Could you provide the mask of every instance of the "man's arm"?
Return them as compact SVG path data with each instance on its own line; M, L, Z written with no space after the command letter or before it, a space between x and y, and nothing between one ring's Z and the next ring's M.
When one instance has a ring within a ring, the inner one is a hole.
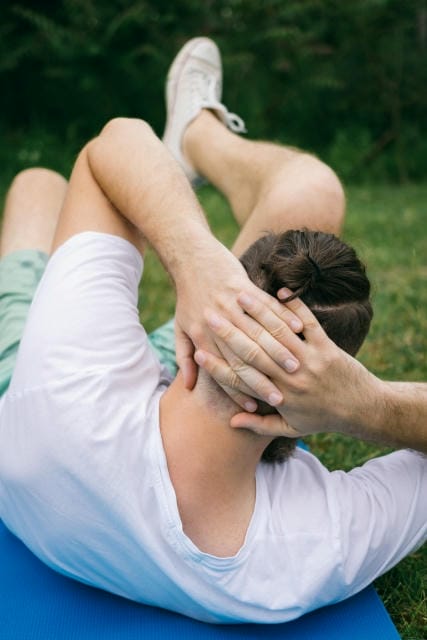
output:
M304 341L298 338L268 309L254 299L249 304L239 297L242 308L259 322L267 332L274 332L277 337L281 328L280 339L293 353L300 363L299 368L292 374L265 357L269 355L260 333L255 343L225 319L220 329L213 327L219 337L233 352L228 363L206 352L196 352L196 358L201 365L224 384L237 385L238 379L233 368L241 371L243 362L248 370L245 382L257 395L257 385L255 377L250 383L250 371L262 372L270 377L283 394L284 403L276 407L280 415L259 416L255 414L241 413L233 417L231 425L237 428L248 428L262 435L296 437L316 432L342 432L358 438L384 443L392 446L410 448L427 453L427 383L384 382L368 371L362 364L340 349L328 337L311 311L298 299L287 304L304 324Z
M380 401L383 408L374 417L374 427L378 435L378 439L394 446L410 448L427 454L427 383L403 382L385 382L383 397ZM368 432L370 427L362 423L362 429Z
M194 345L216 352L215 336L203 318L208 308L250 327L253 320L246 316L237 302L239 292L245 291L283 314L283 309L278 301L264 293L251 283L239 261L210 232L199 204L182 170L147 124L140 120L119 118L108 123L99 136L90 142L79 156L70 184L70 192L65 203L56 240L56 247L72 234L89 229L119 234L128 237L132 236L125 226L137 228L153 246L173 280L177 291L177 357L184 374L186 385L190 388L195 384L197 372L193 359ZM263 399L275 392L281 400L280 393L271 381L264 376L260 384ZM229 394L242 406L253 401L243 391L231 389ZM286 348L276 342L282 358L291 357ZM287 311L287 318L296 320L292 312Z

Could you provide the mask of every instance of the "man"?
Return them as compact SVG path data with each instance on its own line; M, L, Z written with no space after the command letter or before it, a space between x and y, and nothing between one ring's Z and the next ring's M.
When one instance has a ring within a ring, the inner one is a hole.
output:
M16 251L31 248L47 251L60 208L50 259L31 306L10 386L0 402L0 513L6 524L44 561L66 575L142 602L169 608L208 622L277 622L292 619L312 609L352 595L426 539L426 460L407 450L372 461L348 474L330 473L308 452L298 451L285 464L260 464L260 459L271 439L227 426L239 408L203 376L194 386L190 342L209 352L214 344L229 354L216 332L227 338L228 321L274 356L260 363L273 374L283 367L296 368L292 353L302 339L293 332L311 333L295 315L249 280L241 263L212 237L182 170L144 122L120 119L111 122L79 155L67 190L58 175L36 170L18 177L7 198L2 246L2 274L13 267L22 277L35 274L40 253ZM167 141L175 154L183 152L187 168L208 178L227 195L243 228L233 250L240 255L267 229L278 235L287 228L310 227L325 232L338 231L343 215L343 196L337 177L317 159L288 148L242 140L229 131L211 110L228 122L236 122L219 102L220 62L216 45L204 38L190 42L170 70ZM183 371L173 382L151 348L137 317L137 289L142 267L141 255L146 239L154 246L174 281L177 292L178 341ZM270 332L242 311L242 306L264 305L275 328ZM283 398L273 383L260 373L260 399L280 407ZM298 257L316 280L324 266L307 250ZM38 202L49 218L33 237L31 214L37 215ZM369 325L368 288L356 287L362 299L352 300L368 312L364 333ZM242 405L254 406L248 388L232 395ZM367 283L359 262L350 258L358 275ZM265 259L257 264L267 272L276 267Z

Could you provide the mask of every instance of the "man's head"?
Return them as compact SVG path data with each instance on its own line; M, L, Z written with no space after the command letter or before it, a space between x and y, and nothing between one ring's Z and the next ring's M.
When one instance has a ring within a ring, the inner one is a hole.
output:
M292 297L300 297L312 311L330 338L340 347L351 355L356 355L368 332L373 313L369 299L370 291L370 284L365 272L365 268L358 258L354 250L332 234L306 230L291 230L279 235L269 234L261 238L251 245L240 259L252 281L263 290L276 297L279 288L286 287L294 292ZM273 440L263 453L263 460L271 462L284 460L295 447L295 440L281 437ZM266 403L259 403L259 413L271 413L276 411Z

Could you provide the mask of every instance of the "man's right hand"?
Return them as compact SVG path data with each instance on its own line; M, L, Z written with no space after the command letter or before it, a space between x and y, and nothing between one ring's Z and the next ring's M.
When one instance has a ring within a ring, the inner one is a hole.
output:
M249 413L238 413L232 419L231 426L238 428L248 428L261 435L296 437L316 432L343 431L360 437L367 436L366 425L373 418L371 413L383 401L385 384L373 375L356 360L337 347L328 337L315 317L304 303L297 299L284 305L299 318L303 325L304 341L290 331L275 312L254 298L248 303L240 296L239 301L243 310L260 324L266 333L281 337L279 339L294 355L301 365L292 373L279 366L263 335L259 334L255 344L248 336L229 326L227 332L216 330L219 336L231 351L227 354L228 363L203 352L203 367L225 385L239 385L235 369L240 367L242 361L260 373L266 374L280 391L284 401L275 407L280 415L261 416ZM258 377L247 375L246 381L255 396L259 397ZM248 354L252 355L248 363Z

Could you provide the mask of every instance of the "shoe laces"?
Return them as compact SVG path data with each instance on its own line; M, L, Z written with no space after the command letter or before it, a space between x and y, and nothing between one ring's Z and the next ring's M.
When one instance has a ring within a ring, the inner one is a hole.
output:
M227 109L224 114L224 119L227 126L230 130L236 133L248 133L246 128L245 123L241 117L234 113L230 113Z
M228 111L226 107L217 99L221 92L221 87L219 79L209 75L200 69L193 70L194 78L198 85L198 90L203 96L202 108L216 109L223 123L232 131L236 133L246 133L247 131L245 124L242 118L236 114ZM199 78L203 81L198 83Z

